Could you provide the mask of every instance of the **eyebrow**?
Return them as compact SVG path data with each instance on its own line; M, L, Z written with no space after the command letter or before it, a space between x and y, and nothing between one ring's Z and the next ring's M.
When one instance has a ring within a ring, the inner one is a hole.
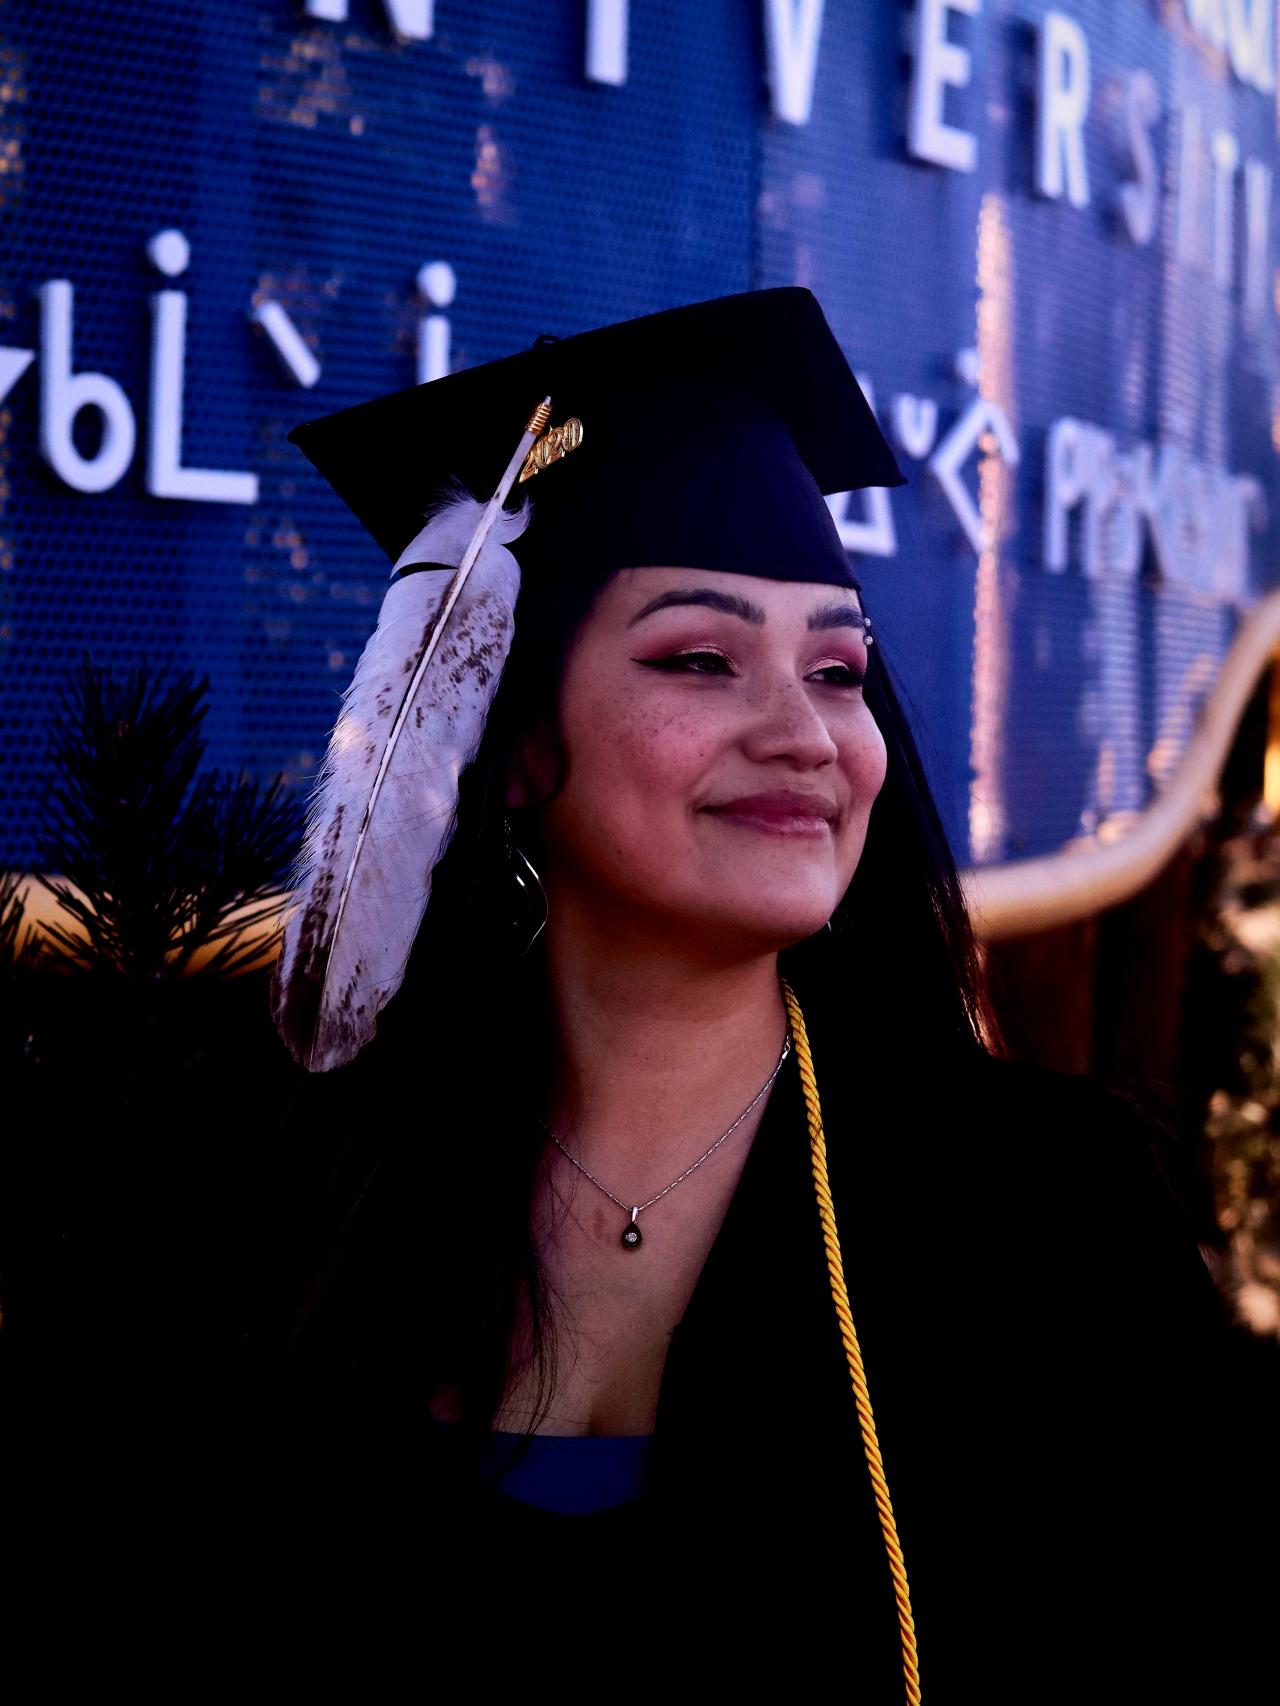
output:
M868 621L865 615L858 607L841 602L826 605L811 612L806 625L809 630L819 630L842 627L853 627L865 630Z
M765 623L765 613L760 606L739 595L725 593L709 588L674 589L659 595L641 608L628 622L628 628L662 609L688 605L703 605L759 626ZM845 602L833 602L815 609L808 618L807 627L810 631L844 627L865 628L868 619L857 607Z
M689 605L704 605L728 615L732 615L755 625L764 625L766 615L760 606L739 595L725 593L706 588L676 588L659 595L646 604L630 619L628 626L632 626L650 615L666 608Z

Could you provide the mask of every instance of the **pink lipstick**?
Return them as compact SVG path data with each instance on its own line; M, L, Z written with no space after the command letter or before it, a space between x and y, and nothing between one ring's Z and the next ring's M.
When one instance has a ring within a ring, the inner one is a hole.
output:
M835 803L821 795L788 790L780 790L737 798L706 809L713 815L727 822L766 833L814 836L828 834L838 813Z

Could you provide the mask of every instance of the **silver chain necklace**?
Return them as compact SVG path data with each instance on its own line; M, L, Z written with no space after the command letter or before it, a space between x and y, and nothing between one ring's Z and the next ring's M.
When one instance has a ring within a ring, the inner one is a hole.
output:
M778 1061L769 1078L749 1104L726 1131L722 1133L700 1157L678 1177L644 1203L628 1205L615 1195L566 1149L547 1124L542 1122L543 1129L563 1155L601 1191L630 1216L620 1240L624 1249L635 1250L642 1242L642 1235L637 1224L638 1214L651 1207L692 1174L742 1123L771 1088L790 1052L791 1038L788 1030Z

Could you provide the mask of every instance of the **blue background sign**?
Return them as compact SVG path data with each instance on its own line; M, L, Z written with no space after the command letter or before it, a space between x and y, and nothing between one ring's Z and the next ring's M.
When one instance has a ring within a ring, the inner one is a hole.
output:
M986 866L1121 833L1172 775L1243 612L1275 583L1276 451L1280 433L1273 186L1277 123L1273 0L918 0L914 6L810 0L551 0L535 10L506 0L12 1L0 6L0 680L1 861L30 864L44 776L43 733L66 667L87 649L100 664L169 663L211 676L210 762L307 785L379 605L388 568L373 543L284 436L297 422L561 335L719 294L796 282L814 289L898 452L910 485L832 499L886 654L898 670L959 861Z

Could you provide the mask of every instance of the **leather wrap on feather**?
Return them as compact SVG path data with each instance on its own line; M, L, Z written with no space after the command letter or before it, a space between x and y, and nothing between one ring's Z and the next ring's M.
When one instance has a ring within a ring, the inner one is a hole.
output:
M476 753L512 638L521 570L507 544L525 530L532 510L527 497L517 511L500 510L455 604L410 704L404 700L432 636L455 571L434 565L393 580L349 686L308 806L304 841L290 884L295 904L287 913L270 995L274 1021L295 1060L312 1071L330 1070L351 1061L375 1032L377 1014L399 988L431 893L432 874L453 833L460 774ZM460 563L488 507L455 487L394 565ZM370 801L389 741L395 740L377 796Z

